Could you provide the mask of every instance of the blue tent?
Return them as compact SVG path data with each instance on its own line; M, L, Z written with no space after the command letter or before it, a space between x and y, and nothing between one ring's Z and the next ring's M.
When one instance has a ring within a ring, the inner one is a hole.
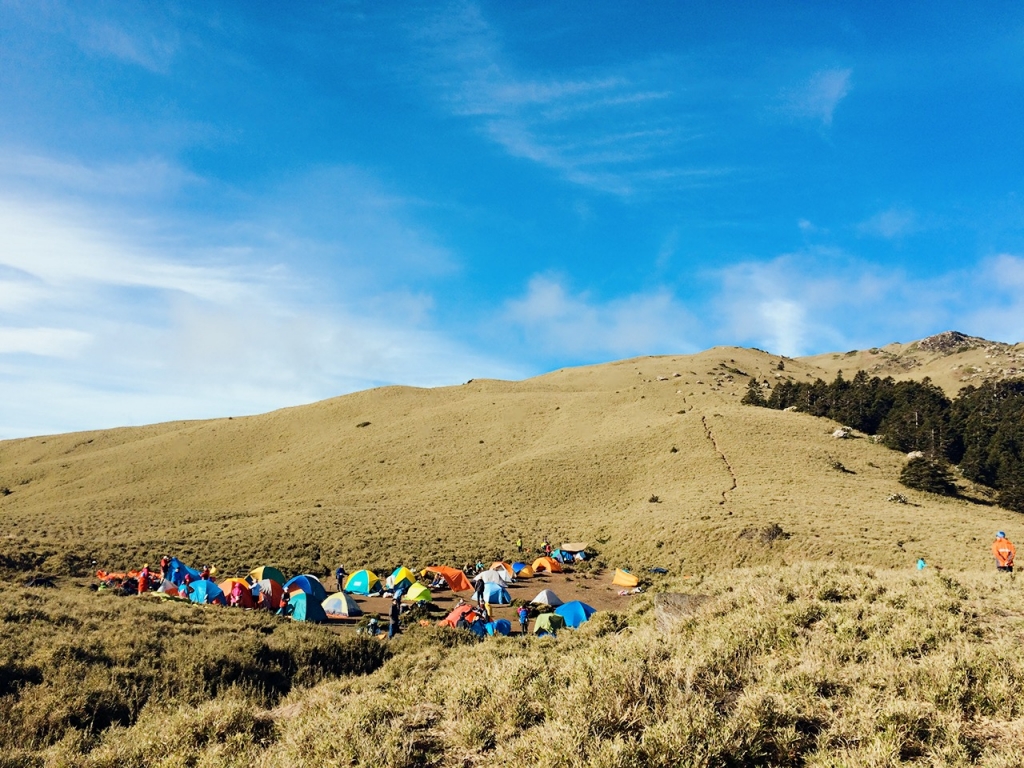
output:
M512 564L514 574L518 575L520 571L529 566L527 563L520 562L516 562Z
M507 636L511 634L512 627L510 622L505 619L499 619L487 623L486 628L489 635L500 635Z
M484 602L488 604L511 604L511 598L507 590L499 584L495 583L484 583Z
M315 599L318 604L327 598L326 590L315 576L304 574L292 578L287 583L283 585L286 592L294 592L298 590L306 594Z
M312 597L304 592L296 592L292 594L290 601L291 609L291 618L296 621L303 621L319 623L327 621L327 617L322 605Z
M574 559L572 554L559 549L557 549L552 552L551 557L561 563L566 564L572 563Z
M382 591L382 586L380 580L373 572L366 570L360 570L349 576L344 586L344 591L353 594L358 594L367 596L374 593L378 593Z
M172 557L169 562L169 575L168 580L180 587L184 580L186 574L191 575L193 581L199 580L200 572L187 566L176 557Z
M588 605L579 601L573 601L564 604L555 609L556 614L562 616L567 626L574 629L579 627L583 623L587 621L597 611Z
M194 603L203 604L216 604L225 605L225 600L224 593L218 585L214 582L206 580L198 580L191 583L188 590L181 590L188 592L188 599Z
M469 629L480 638L487 636L487 624L481 618L477 618L470 626Z

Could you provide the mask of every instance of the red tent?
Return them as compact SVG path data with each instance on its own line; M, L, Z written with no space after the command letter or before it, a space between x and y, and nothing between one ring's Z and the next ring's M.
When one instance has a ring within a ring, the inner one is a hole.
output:
M444 566L432 566L424 569L424 573L433 573L441 575L450 588L453 592L470 591L474 589L463 571L455 568Z
M476 620L477 616L476 611L471 604L464 604L457 607L445 618L438 622L439 626L446 626L455 627L460 619L465 617L466 621L471 624Z

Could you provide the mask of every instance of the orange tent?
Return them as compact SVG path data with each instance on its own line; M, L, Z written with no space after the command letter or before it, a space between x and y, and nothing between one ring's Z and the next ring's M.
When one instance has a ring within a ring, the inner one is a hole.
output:
M432 566L424 569L424 572L438 574L443 578L453 592L470 591L474 588L470 583L464 572L455 568L444 566Z
M638 586L638 578L624 570L616 568L613 582L613 585L629 588L633 588Z
M541 557L533 561L532 568L535 573L545 572L552 573L561 573L563 570L562 565L552 558L548 557Z
M282 585L273 579L267 578L258 582L260 589L258 601L259 607L268 610L278 610L281 606L284 591Z
M247 580L240 578L229 578L217 584L224 593L226 602L231 606L234 592L235 584L239 585L238 596L236 606L244 608L250 608L254 607L254 601L252 595L252 588Z
M438 626L447 626L455 628L460 618L465 617L468 623L473 623L477 617L477 613L471 604L465 604L455 608L447 617L438 622Z
M494 570L503 569L508 575L506 580L509 581L513 580L516 576L513 566L509 563L501 561L496 561L490 566L490 570Z

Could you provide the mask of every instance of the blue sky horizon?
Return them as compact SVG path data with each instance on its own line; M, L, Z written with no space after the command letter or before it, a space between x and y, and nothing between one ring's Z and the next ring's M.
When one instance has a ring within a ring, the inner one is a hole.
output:
M650 3L642 13L620 3L530 3L138 4L0 1L0 438L262 412L386 384L437 386L486 377L521 379L559 368L651 354L686 354L725 344L795 356L878 346L953 330L1011 343L1024 340L1024 97L1024 8L1018 4L866 4Z

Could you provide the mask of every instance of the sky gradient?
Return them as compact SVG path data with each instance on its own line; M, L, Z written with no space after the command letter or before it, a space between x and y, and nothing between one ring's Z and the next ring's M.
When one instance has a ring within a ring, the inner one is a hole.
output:
M1024 5L879 4L648 3L642 13L622 3L67 3L0 0L0 438L259 412L389 383L434 386L485 377L524 378L557 368L648 354L690 353L716 345L752 346L790 356L877 346L953 329L1008 343L1024 339Z

